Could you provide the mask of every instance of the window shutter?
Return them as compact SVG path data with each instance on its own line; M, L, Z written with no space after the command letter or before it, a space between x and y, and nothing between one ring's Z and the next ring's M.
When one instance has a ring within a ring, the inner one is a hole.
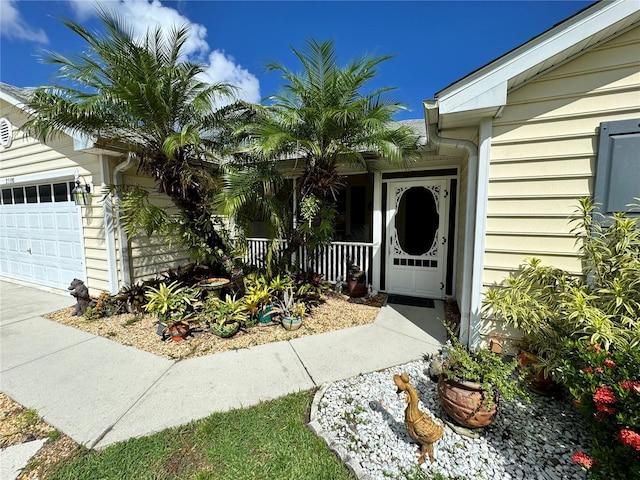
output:
M640 198L640 119L612 122L604 122L600 124L600 133L594 193L594 201L602 214L609 215L615 212L623 212L638 211L639 207L633 208L631 204L639 205L640 203L636 198Z

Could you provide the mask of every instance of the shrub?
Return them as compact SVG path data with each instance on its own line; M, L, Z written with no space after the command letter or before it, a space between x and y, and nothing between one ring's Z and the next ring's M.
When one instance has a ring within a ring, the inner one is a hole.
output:
M582 199L580 205L580 216L574 231L583 263L583 275L579 276L560 269L542 265L539 259L529 259L523 269L504 283L488 290L483 301L483 310L486 317L500 321L521 331L523 335L520 347L538 356L547 373L556 374L565 356L564 339L582 340L600 344L607 349L612 346L619 348L629 345L640 345L640 234L636 220L618 212L608 219L597 213L590 199Z
M640 479L640 351L630 346L608 350L597 344L583 341L566 341L566 347L571 353L566 359L561 370L563 381L570 391L577 409L590 421L593 447L589 455L578 451L574 456L574 461L583 465L590 473L592 479L626 478L631 479Z
M521 330L523 334L522 346L541 358L543 366L567 387L577 407L592 424L593 447L591 453L575 452L574 461L583 465L594 479L627 478L640 479L640 234L638 220L618 212L607 218L598 212L589 198L580 202L580 214L574 231L583 263L583 276L575 275L560 269L545 266L537 259L530 260L523 270L500 286L489 289L483 307L486 315Z

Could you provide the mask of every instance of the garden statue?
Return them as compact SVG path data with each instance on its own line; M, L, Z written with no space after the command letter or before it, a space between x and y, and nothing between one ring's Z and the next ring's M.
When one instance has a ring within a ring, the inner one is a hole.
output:
M398 393L404 392L407 405L405 411L405 425L410 436L420 444L420 452L419 463L424 463L425 459L425 454L428 453L431 462L435 461L433 453L433 444L442 437L444 431L442 426L434 421L427 413L421 411L418 407L418 396L416 390L409 382L409 377L405 372L400 375L395 374L393 378L398 388Z
M73 311L71 316L83 316L92 301L89 295L88 289L82 280L81 281L75 277L68 288L70 290L70 294L78 300Z

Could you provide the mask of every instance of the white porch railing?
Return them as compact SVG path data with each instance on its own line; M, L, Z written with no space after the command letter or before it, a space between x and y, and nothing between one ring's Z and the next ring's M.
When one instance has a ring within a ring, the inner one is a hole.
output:
M347 273L347 258L362 269L367 275L367 281L371 282L370 271L374 244L358 242L332 242L331 244L321 249L321 253L309 258L301 247L296 254L296 259L299 263L301 268L306 271L312 270L317 273L323 275L327 281L334 282L339 279L345 281ZM259 267L264 267L264 259L271 241L263 238L248 238L247 243L247 251L244 258L246 262ZM282 250L286 247L286 242L281 241Z

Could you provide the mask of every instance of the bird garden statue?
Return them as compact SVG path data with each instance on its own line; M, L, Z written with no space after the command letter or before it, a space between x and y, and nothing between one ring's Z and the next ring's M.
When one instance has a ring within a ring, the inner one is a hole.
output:
M425 459L425 454L428 454L431 462L435 461L433 449L433 444L443 436L443 427L431 418L430 415L422 411L418 407L419 398L415 389L409 382L410 378L405 372L400 375L395 374L393 378L395 383L398 388L397 393L404 392L407 405L405 411L405 425L410 436L420 444L420 450L419 463L424 463Z

